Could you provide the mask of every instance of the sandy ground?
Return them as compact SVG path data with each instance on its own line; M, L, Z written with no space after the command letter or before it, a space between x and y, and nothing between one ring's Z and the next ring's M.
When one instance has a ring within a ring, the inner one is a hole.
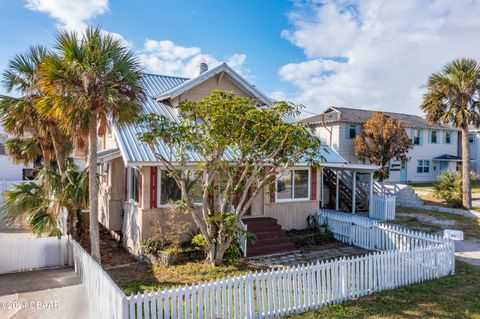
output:
M468 263L476 266L480 266L480 239L473 240L466 240L455 242L455 246L456 256L458 259Z
M88 302L85 294L85 290L78 276L72 268L61 268L59 269L53 269L24 272L0 275L0 318L57 319L69 318L76 319L88 319Z

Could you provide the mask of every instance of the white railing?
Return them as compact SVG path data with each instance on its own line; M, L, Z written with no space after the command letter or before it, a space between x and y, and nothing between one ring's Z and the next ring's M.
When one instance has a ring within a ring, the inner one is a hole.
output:
M395 205L396 197L391 195L377 195L373 194L372 206L370 210L370 217L381 220L386 221L395 219L395 212L396 208Z
M13 239L0 239L0 274L12 272L46 268L68 266L71 255L71 251L68 240L64 237L60 238L54 237L45 237L43 238Z
M243 232L244 233L239 234L238 238L238 242L243 253L243 256L246 257L247 255L247 250L248 242L246 233L248 230L248 226L240 219L239 218L237 225Z
M333 214L329 212L320 211L318 215L319 223L326 224L337 240L371 250L377 250L382 251L391 250L406 251L418 248L424 248L432 245L445 244L450 244L450 241L440 236L413 231L396 225L391 225L371 220L369 224L363 220L359 220L357 216L345 214Z

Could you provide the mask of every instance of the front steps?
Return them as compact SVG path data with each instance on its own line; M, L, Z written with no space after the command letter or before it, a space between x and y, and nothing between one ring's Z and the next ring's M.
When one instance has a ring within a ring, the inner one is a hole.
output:
M247 248L247 257L259 256L291 252L297 250L293 242L292 242L278 223L276 219L268 217L258 217L254 218L247 218L242 221L248 226L247 230L255 236L256 240L255 245L249 242Z

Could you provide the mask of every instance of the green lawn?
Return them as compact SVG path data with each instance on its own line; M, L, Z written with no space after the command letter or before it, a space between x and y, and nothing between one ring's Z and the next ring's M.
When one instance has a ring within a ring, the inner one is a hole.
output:
M292 319L299 318L309 319L320 318L470 318L480 318L480 268L457 261L457 275L451 276L424 283L404 287L394 290L376 294L337 305L333 305L320 310L313 311L288 317Z
M433 193L435 189L434 188L437 183L438 182L430 182L428 183L411 183L409 184L413 189L417 191L421 191ZM480 191L480 180L476 180L471 183L472 194L473 193L479 193Z

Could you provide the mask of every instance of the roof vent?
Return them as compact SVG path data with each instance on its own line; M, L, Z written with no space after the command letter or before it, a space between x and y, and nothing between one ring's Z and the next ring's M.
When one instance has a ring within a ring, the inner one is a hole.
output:
M208 66L207 63L203 62L201 62L199 66L199 75L200 75L207 71L208 70Z

